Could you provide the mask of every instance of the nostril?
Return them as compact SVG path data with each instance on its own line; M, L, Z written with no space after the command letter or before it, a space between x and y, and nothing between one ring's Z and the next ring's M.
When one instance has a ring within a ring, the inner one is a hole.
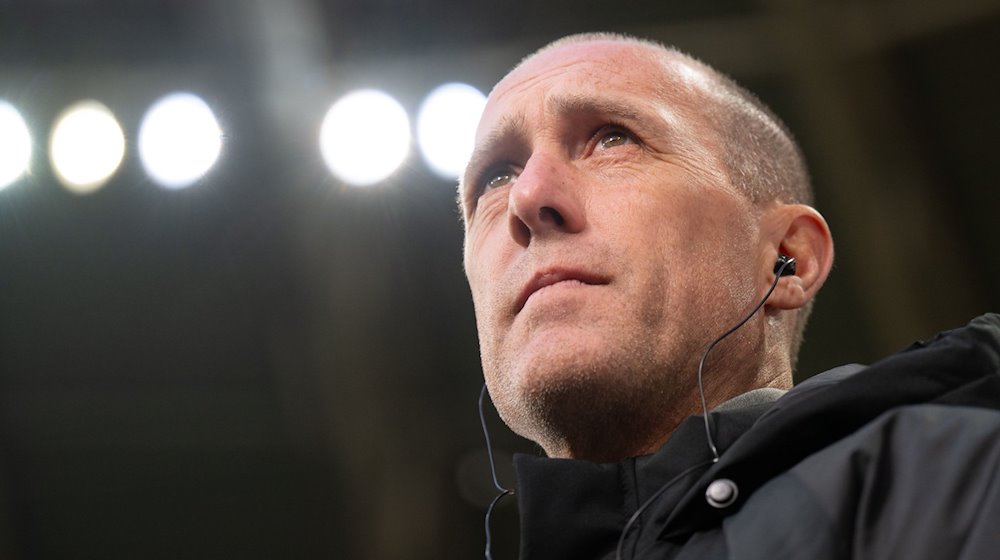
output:
M510 231L513 238L517 243L525 247L529 245L532 235L531 229L521 220L515 217L512 217L510 225Z
M539 211L539 217L542 221L551 220L556 226L562 226L565 224L565 220L559 212L553 208L549 207L542 207Z

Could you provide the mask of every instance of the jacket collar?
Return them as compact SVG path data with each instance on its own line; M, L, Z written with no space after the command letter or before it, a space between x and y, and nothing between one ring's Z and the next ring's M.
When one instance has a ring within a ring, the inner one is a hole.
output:
M862 375L851 375L852 371L840 369L801 384L781 399L742 437L693 485L668 518L661 535L665 539L677 539L720 522L722 518L736 512L750 495L765 482L812 454L855 431L889 409L910 404L935 403L1000 408L1000 315L988 314L975 319L966 327L944 332L925 342L918 342L901 352L869 366ZM728 507L720 509L708 504L705 494L710 484L719 479L732 480L739 489L739 498Z
M666 520L666 516L684 495L686 491L713 462L706 440L703 421L699 416L686 418L656 454L626 460L615 464L599 464L581 460L555 459L519 454L514 459L517 482L516 492L521 520L521 559L546 558L587 558L602 557L613 553L626 523L641 504L667 484L671 487L656 500L656 507L643 514L643 527L654 527L648 538L654 538ZM714 414L715 440L719 450L726 450L770 407L777 395L772 392L755 392L739 399L743 404ZM641 527L629 534L632 543L640 537Z

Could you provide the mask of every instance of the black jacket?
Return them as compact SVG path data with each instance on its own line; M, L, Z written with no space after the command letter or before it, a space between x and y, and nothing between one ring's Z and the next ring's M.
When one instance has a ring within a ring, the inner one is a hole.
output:
M687 418L656 454L609 465L520 455L515 458L518 502L521 514L521 559L613 559L624 527L640 505L657 495L624 537L622 558L735 559L827 558L1000 559L1000 315L989 314L867 367L847 366L812 377L776 400L720 408L711 413L721 459L713 465L701 417ZM712 482L737 488L736 501L725 507L712 507L705 495Z

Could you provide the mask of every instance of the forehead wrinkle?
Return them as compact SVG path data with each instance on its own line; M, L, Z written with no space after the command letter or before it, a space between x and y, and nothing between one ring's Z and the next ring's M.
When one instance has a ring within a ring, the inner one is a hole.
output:
M643 117L641 113L624 104L621 100L582 94L570 93L548 97L547 106L550 112L563 116L569 116L579 114L599 114L606 115L629 121L642 121Z

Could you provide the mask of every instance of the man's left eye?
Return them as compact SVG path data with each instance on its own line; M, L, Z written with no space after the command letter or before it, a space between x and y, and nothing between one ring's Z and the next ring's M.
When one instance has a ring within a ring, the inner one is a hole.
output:
M599 144L601 148L611 148L626 144L629 142L630 138L626 133L619 131L611 131L604 134L599 140Z

